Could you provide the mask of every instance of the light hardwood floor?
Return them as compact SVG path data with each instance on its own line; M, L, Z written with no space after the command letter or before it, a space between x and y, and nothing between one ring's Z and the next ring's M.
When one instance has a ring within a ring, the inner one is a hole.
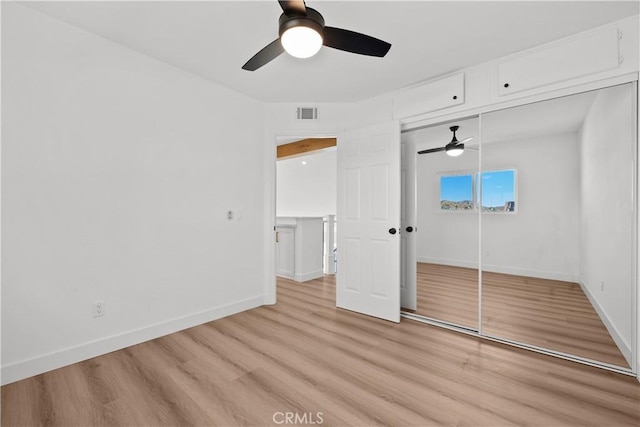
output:
M2 387L2 426L103 426L120 425L153 426L219 425L226 426L269 426L282 419L278 412L292 412L318 423L320 411L324 426L437 426L460 425L489 426L533 425L546 426L638 426L640 422L640 386L636 379L460 334L408 320L395 324L335 308L335 286L331 276L302 284L278 279L278 305L262 307Z
M488 272L483 272L483 333L628 368L628 364L589 301L577 283L550 280ZM418 308L414 313L477 329L478 309L478 271L474 269L423 263L418 263Z

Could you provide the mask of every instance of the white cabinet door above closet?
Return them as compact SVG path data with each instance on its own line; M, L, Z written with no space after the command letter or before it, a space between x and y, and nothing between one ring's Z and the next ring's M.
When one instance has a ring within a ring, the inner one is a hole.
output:
M395 95L393 101L393 114L395 118L404 118L430 112L444 109L465 103L465 96L464 83L465 77L464 73L459 73L435 81L409 88Z
M498 82L498 95L503 96L597 73L619 67L618 31L615 27L604 31L599 31L586 34L548 46L533 50L501 63L497 66Z

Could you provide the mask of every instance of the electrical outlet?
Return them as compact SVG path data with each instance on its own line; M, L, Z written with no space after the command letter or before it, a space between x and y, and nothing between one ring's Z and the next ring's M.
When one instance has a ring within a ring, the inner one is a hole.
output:
M105 302L101 300L99 301L95 301L92 303L92 307L93 317L100 317L105 315L106 313L106 309Z

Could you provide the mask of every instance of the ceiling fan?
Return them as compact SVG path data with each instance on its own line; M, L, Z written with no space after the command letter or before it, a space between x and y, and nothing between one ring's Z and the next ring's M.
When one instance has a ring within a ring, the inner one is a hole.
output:
M318 52L322 45L349 52L369 56L384 57L391 47L389 43L367 35L339 28L325 26L324 20L321 14L314 9L306 7L304 0L292 0L288 1L278 1L284 12L279 19L279 38L267 45L241 67L246 70L254 71L271 61L285 51L294 57L307 58Z
M445 151L447 155L454 157L458 156L462 154L465 148L464 143L469 141L473 139L473 137L469 137L462 140L463 141L458 141L456 136L456 132L459 128L459 126L451 126L449 129L453 132L453 136L452 140L443 147L436 148L423 150L418 152L418 154L424 154Z

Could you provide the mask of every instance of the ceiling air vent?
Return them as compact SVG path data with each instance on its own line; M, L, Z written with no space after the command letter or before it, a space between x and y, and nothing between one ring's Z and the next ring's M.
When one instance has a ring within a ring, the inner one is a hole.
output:
M298 120L317 120L317 108L311 107L299 107L298 106L296 115Z

